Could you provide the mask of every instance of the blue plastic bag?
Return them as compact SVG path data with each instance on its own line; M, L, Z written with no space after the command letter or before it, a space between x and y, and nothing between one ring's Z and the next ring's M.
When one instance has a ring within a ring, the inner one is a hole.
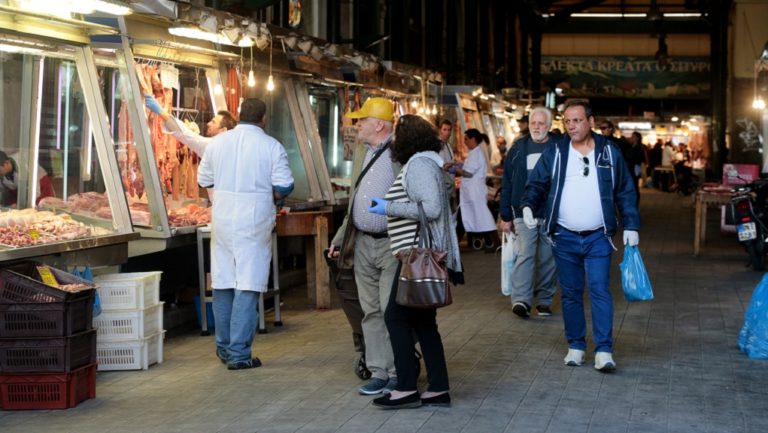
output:
M71 274L86 280L90 282L94 281L93 275L90 266L86 265L81 272L76 265L71 272ZM97 290L94 296L93 313L93 317L96 317L101 314L102 310L99 294Z
M738 345L741 351L745 353L750 359L759 359L764 360L768 359L768 274L766 274L759 283L753 293L751 300L744 317L744 324L738 336Z
M637 246L625 246L623 261L619 265L621 272L623 290L626 300L630 302L637 301L645 301L654 299L654 297L650 281L640 253Z

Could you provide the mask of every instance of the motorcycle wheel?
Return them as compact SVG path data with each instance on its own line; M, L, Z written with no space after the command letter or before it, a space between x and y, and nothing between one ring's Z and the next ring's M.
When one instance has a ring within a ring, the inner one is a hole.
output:
M764 257L764 244L761 240L763 236L758 236L758 238L752 242L746 245L746 248L750 259L750 263L755 271L761 271L765 270Z

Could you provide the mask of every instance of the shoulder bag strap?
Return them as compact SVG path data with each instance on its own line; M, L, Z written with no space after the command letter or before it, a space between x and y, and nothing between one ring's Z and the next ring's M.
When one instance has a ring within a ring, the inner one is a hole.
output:
M361 172L355 184L355 189L358 187L360 183L364 176L367 172L381 155L387 148L391 142L387 142L377 151L369 162L364 168Z
M419 247L431 249L433 246L433 240L430 228L425 214L423 208L422 202L420 200L417 205L418 206L419 218L418 229L417 229L419 236Z

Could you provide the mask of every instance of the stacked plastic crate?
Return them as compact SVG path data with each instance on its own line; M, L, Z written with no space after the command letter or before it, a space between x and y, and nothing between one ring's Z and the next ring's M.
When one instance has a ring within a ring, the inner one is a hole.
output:
M98 334L97 357L99 370L147 370L149 366L163 361L163 303L159 301L159 287L161 271L148 272L111 274L95 277L103 312L93 320Z
M63 409L73 407L85 400L95 397L96 365L96 333L92 326L92 319L95 290L92 283L60 270L32 262L25 262L20 264L0 269L0 408L6 410L29 409Z

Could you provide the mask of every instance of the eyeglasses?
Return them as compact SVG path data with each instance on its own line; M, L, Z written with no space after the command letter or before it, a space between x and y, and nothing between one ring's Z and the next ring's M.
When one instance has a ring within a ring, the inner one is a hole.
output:
M606 130L610 128L607 126L600 126L599 129L602 130Z
M582 172L583 177L587 177L589 174L589 160L587 157L583 157L582 159L582 163L584 164Z

